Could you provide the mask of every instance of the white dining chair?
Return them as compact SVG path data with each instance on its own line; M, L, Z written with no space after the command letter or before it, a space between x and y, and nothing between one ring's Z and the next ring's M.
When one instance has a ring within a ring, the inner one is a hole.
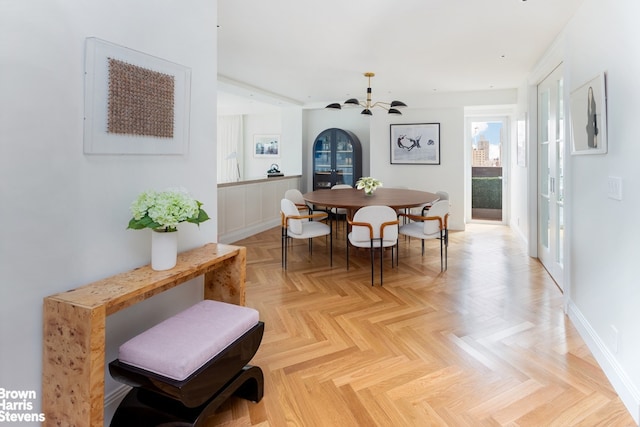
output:
M438 198L436 201L443 200L445 200L449 201L449 193L445 191L436 191L435 193ZM429 209L430 209L434 202L431 202L421 206L421 211L420 213L423 217Z
M393 269L394 263L394 251L397 247L398 241L398 226L399 222L395 210L387 206L372 205L360 208L354 215L353 219L347 218L348 223L351 225L351 230L348 235L346 240L347 248L347 269L349 269L349 247L351 246L370 249L371 267L371 285L374 286L374 269L375 259L374 255L375 249L380 249L380 284L383 285L383 279L384 249L390 247L391 249L391 263Z
M329 214L325 211L321 210L314 210L312 206L307 203L304 198L302 193L297 189L289 189L285 191L284 198L290 200L295 204L299 211L305 211L304 214L313 215L319 214L311 219L317 221L322 221L327 219Z
M347 209L341 208L331 208L331 212L334 216L336 219L336 230L337 232L338 222L338 217L344 216L346 218L348 213ZM333 190L348 189L353 188L351 185L345 184L337 184L330 188ZM343 223L346 228L346 221Z
M447 270L448 264L447 260L448 244L448 232L449 200L438 200L432 204L425 216L409 214L400 214L399 217L408 217L411 221L399 227L399 234L407 236L421 239L422 249L422 256L424 256L425 240L434 239L440 239L440 245L441 271Z
M302 215L294 203L290 200L286 199L281 199L281 216L282 240L281 245L282 265L286 270L287 266L287 256L289 239L308 239L309 247L309 254L312 255L312 239L316 237L325 236L329 235L330 263L332 267L332 228L328 225L322 222L308 220L318 217L323 214Z

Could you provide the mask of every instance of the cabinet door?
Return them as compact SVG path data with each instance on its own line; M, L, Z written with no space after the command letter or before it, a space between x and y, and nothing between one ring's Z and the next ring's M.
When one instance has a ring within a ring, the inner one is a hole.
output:
M355 185L354 174L354 151L353 142L349 135L341 131L337 131L335 140L336 148L336 162L335 166L336 174L336 184L340 184Z
M328 188L338 184L345 184L353 186L361 174L361 149L360 142L354 134L348 131L335 128L325 130L319 134L314 143L313 152L313 171L314 175L313 180L314 190Z
M314 189L331 188L334 184L335 180L334 176L334 159L333 140L329 131L324 131L315 140L313 153L314 157Z

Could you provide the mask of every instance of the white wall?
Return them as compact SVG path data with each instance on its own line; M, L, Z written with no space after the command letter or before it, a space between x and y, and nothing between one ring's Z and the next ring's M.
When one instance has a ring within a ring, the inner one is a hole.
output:
M570 258L569 313L637 422L640 418L640 331L637 312L640 299L640 288L635 267L640 237L640 191L640 169L637 164L640 154L637 123L640 116L640 57L637 45L640 35L637 19L640 14L640 4L633 0L608 1L604 0L586 0L566 29L565 83L571 91L601 72L607 71L608 155L568 156L571 183L567 193L571 204L568 217ZM607 176L622 177L623 201L617 201L607 197ZM612 328L618 329L617 340Z
M267 177L267 171L274 163L280 166L280 171L286 175L300 175L302 170L302 111L300 107L283 107L278 113L248 114L243 116L244 134L244 155L241 161L242 179L247 180L263 178ZM255 157L253 153L254 147L254 135L275 134L280 135L279 157Z
M0 54L2 69L0 109L0 221L3 225L0 237L0 387L15 390L35 390L39 395L33 411L40 411L42 336L42 298L146 264L150 261L150 231L125 230L130 217L129 205L141 190L182 185L204 203L204 208L215 218L197 227L191 224L180 226L179 251L217 240L217 200L215 156L216 114L216 1L192 0L186 8L183 3L167 0L63 1L0 1ZM83 74L85 37L96 37L190 67L192 76L189 154L185 156L88 156L83 154ZM127 309L109 321L108 341L110 357L121 340L197 299L200 283L195 282L164 297L150 299L147 304ZM117 386L109 381L106 392L111 391Z
M512 121L509 170L510 180L510 206L509 210L510 220L510 226L525 242L529 242L529 237L530 221L536 222L536 217L530 218L529 201L529 186L530 168L536 169L537 156L532 158L530 154L532 144L535 148L535 143L532 143L528 130L531 125L531 115L528 110L527 101L527 85L523 84L518 90L518 103L515 108L514 113L514 120ZM524 121L525 129L525 142L524 167L517 164L518 157L517 148L518 131L517 127L520 120Z
M385 114L381 114L371 121L371 162L371 175L381 180L386 187L401 186L406 186L412 189L434 192L440 190L447 191L450 196L451 206L449 227L453 230L464 230L464 109L460 107L449 107L447 108L421 109L405 109L402 116L397 117ZM440 165L418 165L390 164L390 125L403 123L440 123Z
M250 180L266 177L266 172L272 163L280 163L280 158L275 158L255 157L254 152L254 137L257 135L281 135L282 131L282 122L280 113L272 113L268 114L252 114L243 116L244 155L240 166L242 171L242 180ZM279 148L281 154L284 150L284 145L281 140Z

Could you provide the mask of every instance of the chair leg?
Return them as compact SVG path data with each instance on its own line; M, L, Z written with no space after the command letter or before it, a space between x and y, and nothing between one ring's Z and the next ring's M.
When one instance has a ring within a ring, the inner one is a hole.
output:
M396 267L400 268L399 267L399 240L397 240L395 245L396 249Z
M384 248L382 244L382 239L380 239L380 252L381 256L380 269L380 275L381 279L380 283L382 287L383 284L383 274L384 254Z
M371 286L374 286L374 259L375 261L374 251L373 240L371 240L370 254L371 268Z
M332 231L330 227L330 265L332 268L332 250L333 246Z
M392 257L391 260L392 268L397 267L396 256L394 256L395 252L395 246L396 246L395 244L391 246L391 253ZM395 261L395 266L394 264Z
M448 268L448 229L446 229L444 230L445 236L444 240L445 240L444 246L445 256L445 272Z
M440 241L440 246L441 264L441 271L444 271L443 257L443 253L444 237L442 230L440 233L441 234Z
M283 268L286 269L287 267L287 242L286 229L283 228L281 242L281 263Z
M347 270L349 270L349 242L348 237L347 235L346 242L346 254L347 266Z
M392 251L395 251L395 267L398 268L399 266L398 255L399 257L399 247L398 242L397 240L395 244L393 247Z

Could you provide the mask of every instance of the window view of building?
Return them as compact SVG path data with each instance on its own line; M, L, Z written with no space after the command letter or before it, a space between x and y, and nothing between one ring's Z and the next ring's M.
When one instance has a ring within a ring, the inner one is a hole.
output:
M502 134L501 130L502 126L502 122L474 122L472 125L474 138L472 148L472 166L485 167L502 167L501 160Z
M481 220L502 221L502 135L503 121L479 121L471 123L471 132L472 138L471 145L472 155L471 159L472 173L472 219Z

